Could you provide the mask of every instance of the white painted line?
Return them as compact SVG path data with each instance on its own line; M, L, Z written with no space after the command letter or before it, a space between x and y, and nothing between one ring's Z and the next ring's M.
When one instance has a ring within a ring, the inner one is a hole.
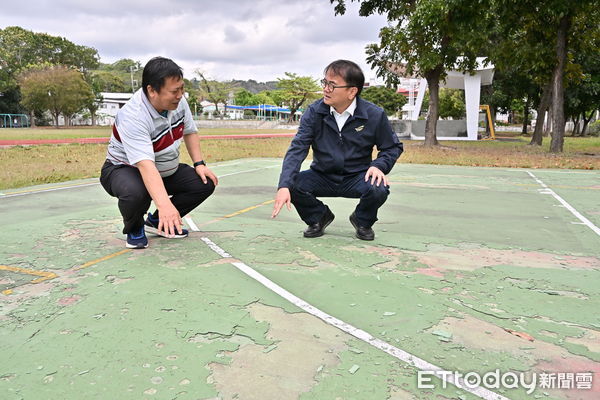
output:
M191 217L187 216L184 217L184 218L186 222L191 229L191 230L196 232L200 230L199 229L197 225L194 222Z
M34 189L21 192L17 193L0 193L0 198L6 198L40 193L47 192L62 190L71 189L88 186L99 185L99 182L93 182L91 183L79 184L75 184L66 186L58 187L43 189ZM219 176L219 178L224 177L245 173L252 172L260 170L272 168L281 166L279 164L270 166L252 169L225 174Z
M0 198L5 198L21 196L40 193L47 192L62 190L70 189L88 186L99 185L99 182L91 182L93 183L79 184L74 184L74 185L42 189L34 189L29 191L25 191L18 193L14 193L0 194Z
M233 258L230 254L226 252L217 245L207 237L202 237L201 240L207 244L210 248L222 257L225 258Z
M233 162L229 163L227 162L223 162L221 163L212 163L210 164L210 168L217 167L224 167L228 166L237 165L241 163L242 162Z
M552 195L558 201L574 215L585 225L593 231L600 237L600 228L593 224L591 221L581 214L573 207L563 199L532 173L529 171L525 171L538 183L545 189L539 190L539 193Z
M247 170L241 171L225 174L219 176L219 178L229 176L245 173L252 172L260 170L272 168L276 167L280 167L280 165L278 163L277 165L273 165L271 166L258 168Z
M545 173L564 174L593 174L596 172L592 171L558 171L548 170L543 172L545 172Z
M251 172L264 169L271 168L275 167L280 165L275 165L273 166L265 167L248 170L242 171L221 175L219 176L220 178L228 176L236 175L237 174ZM201 231L198 227L191 218L191 217L188 216L184 217L184 218L188 224L192 231Z
M545 170L542 172L546 173L561 174L594 174L598 171L588 170L559 170L561 171L555 170ZM517 168L504 168L506 169L502 169L506 172L514 172L516 171L521 172L525 172L529 171L527 169ZM494 168L492 167L485 167L488 168Z
M259 162L259 163L264 165L266 163L271 162L275 162L278 164L276 165L281 165L281 161L271 160L248 159L243 160L245 161L225 161L216 163L212 163L211 162L210 167L227 167L235 165L243 164L247 165L250 163L255 162Z
M387 353L396 358L422 370L439 372L438 377L443 380L475 395L483 399L490 400L510 400L481 386L473 388L467 385L462 378L453 373L447 372L441 368L390 344L374 337L367 332L357 328L324 312L284 289L255 270L242 262L232 262L230 263L247 275L298 307L329 324ZM231 258L232 256L208 238L202 237L201 239L215 252L224 258Z

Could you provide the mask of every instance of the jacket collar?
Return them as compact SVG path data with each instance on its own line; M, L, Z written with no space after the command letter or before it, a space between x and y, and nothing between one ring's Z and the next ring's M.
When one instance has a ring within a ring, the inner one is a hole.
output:
M360 97L356 97L356 107L353 114L352 118L368 119L368 115L366 109L367 105L365 101ZM320 114L331 115L330 110L330 106L324 103L323 99L321 99L318 106L316 111Z
M351 103L341 114L336 111L333 106L330 106L330 113L335 116L338 115L344 115L344 113L348 113L351 116L353 116L356 108L357 98L354 98Z

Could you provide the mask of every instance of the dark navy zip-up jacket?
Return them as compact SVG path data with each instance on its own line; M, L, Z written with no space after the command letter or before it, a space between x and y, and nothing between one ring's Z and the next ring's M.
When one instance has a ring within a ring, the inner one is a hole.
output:
M278 188L286 187L291 188L303 162L306 157L311 146L313 150L313 161L310 168L327 176L335 182L341 182L345 176L352 175L366 171L370 166L374 166L381 170L384 174L388 174L403 151L403 147L393 130L383 109L357 96L357 102L354 115L349 117L340 132L334 116L330 112L330 107L321 99L310 105L302 116L299 128L285 156L279 182ZM378 153L376 159L372 160L373 146L377 146Z

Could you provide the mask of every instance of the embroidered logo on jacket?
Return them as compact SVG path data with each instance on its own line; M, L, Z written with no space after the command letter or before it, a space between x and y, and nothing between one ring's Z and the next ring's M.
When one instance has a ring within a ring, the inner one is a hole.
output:
M356 133L357 132L359 132L363 130L364 129L364 125L362 125L355 128Z

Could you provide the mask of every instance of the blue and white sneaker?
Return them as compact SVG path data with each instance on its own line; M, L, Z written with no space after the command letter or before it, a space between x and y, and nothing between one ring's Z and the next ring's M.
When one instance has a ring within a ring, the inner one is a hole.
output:
M132 232L127 234L126 245L127 248L136 249L142 249L148 247L148 240L145 234L144 225L136 232Z
M150 233L167 238L172 238L176 239L183 238L187 237L189 233L188 230L182 228L179 234L176 230L174 236L168 236L164 231L158 231L159 219L153 217L151 213L148 213L145 223L144 227L146 232Z

